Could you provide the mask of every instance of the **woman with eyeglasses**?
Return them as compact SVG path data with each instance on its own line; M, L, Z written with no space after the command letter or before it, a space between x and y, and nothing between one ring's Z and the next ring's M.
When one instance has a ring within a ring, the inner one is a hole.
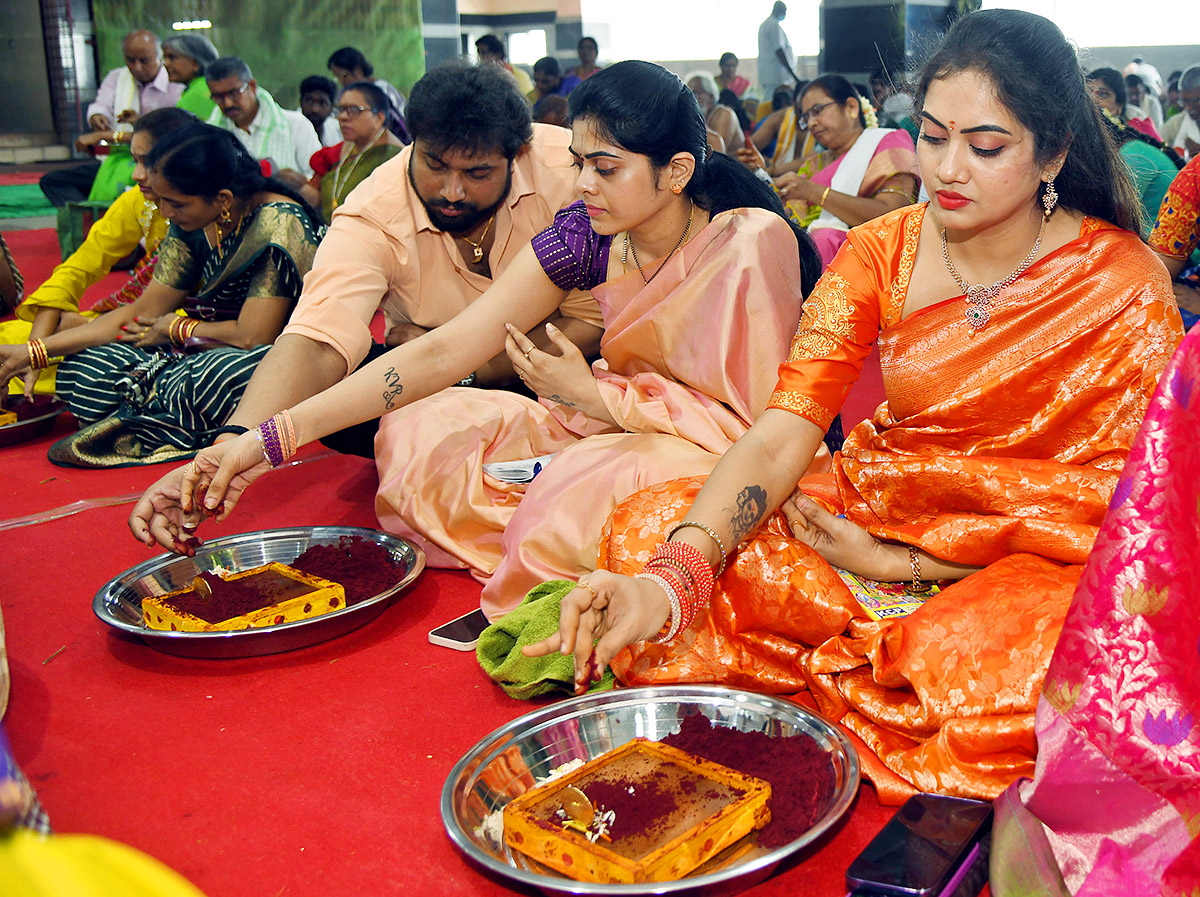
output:
M859 96L852 85L842 76L825 74L806 85L800 97L798 119L821 148L805 158L797 171L781 174L775 181L777 191L797 220L807 225L826 268L846 238L848 229L916 201L920 184L914 143L906 130L876 128L873 108Z
M387 95L373 83L362 81L347 85L334 108L344 141L337 146L324 148L313 155L311 161L315 176L301 192L312 205L319 205L325 224L329 223L334 210L343 203L351 191L378 167L399 153L404 145L387 127L389 105Z

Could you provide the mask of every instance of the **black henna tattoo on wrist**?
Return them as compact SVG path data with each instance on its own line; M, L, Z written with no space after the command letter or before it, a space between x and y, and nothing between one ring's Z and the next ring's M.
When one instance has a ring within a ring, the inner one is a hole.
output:
M394 367L390 367L384 375L387 387L382 394L386 410L393 410L395 406L395 400L403 391L403 386L399 381L399 376Z
M736 509L725 508L732 511L731 526L731 536L734 544L739 542L759 524L766 511L766 492L760 485L749 485L740 491L737 498L737 505Z

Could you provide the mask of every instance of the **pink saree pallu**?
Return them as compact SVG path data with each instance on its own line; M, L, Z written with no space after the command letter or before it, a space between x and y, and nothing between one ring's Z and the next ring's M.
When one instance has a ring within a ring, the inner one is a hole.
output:
M992 890L999 897L1019 895L1194 895L1200 892L1200 599L1196 565L1200 542L1200 333L1190 333L1162 377L1073 598L1035 717L1039 751L1035 775L1011 786L998 801L992 860Z

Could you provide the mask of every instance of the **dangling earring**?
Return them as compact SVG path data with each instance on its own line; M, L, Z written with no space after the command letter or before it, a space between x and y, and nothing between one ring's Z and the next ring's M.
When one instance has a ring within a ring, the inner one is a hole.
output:
M676 195L680 195L683 189L683 186L677 183L671 187L671 191Z
M1052 175L1046 183L1046 187L1042 198L1042 202L1044 207L1044 215L1046 219L1049 219L1057 204L1059 198L1054 185L1054 175Z
M219 215L219 219L223 224L227 224L231 222L231 216L228 208L224 208Z

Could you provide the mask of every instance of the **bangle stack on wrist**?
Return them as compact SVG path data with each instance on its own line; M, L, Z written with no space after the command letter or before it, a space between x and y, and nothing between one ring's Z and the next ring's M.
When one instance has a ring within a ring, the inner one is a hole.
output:
M200 324L198 320L188 317L177 316L170 324L168 330L168 335L171 342L178 346L183 346L190 337L195 329Z
M650 640L657 642L668 641L690 626L700 608L707 606L711 598L715 582L712 568L702 552L687 543L675 541L668 541L659 545L654 554L636 578L651 580L665 590L671 606L671 615L665 630Z
M278 467L295 455L297 448L295 432L289 410L285 410L260 424L256 431L262 444L264 457L272 468Z
M28 340L27 348L30 358L30 367L36 371L41 371L49 367L50 359L44 341L39 338Z

